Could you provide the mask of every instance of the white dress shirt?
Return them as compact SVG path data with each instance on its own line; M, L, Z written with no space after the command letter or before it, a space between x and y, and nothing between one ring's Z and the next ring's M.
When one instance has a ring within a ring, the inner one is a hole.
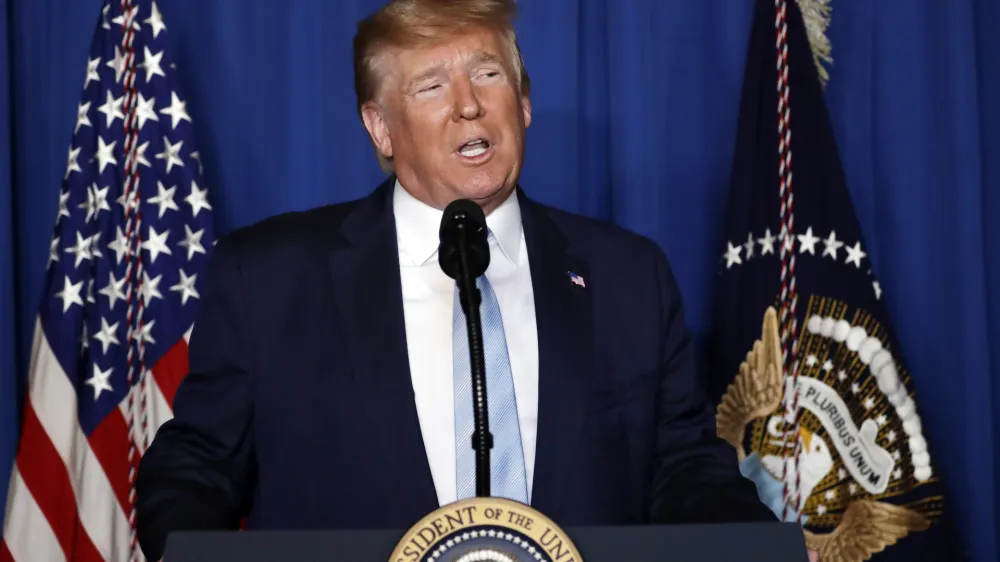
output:
M443 212L415 199L397 181L394 192L394 205L409 363L420 426L439 503L443 505L456 500L456 469L452 340L455 281L442 272L438 261L439 229ZM491 258L486 274L496 293L502 316L513 377L526 470L529 501L531 496L537 422L538 366L537 334L534 303L527 251L522 229L519 204L514 193L487 217Z

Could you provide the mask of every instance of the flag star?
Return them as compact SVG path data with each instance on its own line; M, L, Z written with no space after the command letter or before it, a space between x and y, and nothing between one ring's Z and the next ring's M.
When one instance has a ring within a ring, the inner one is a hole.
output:
M880 414L875 420L877 424L881 427L887 423L887 416L884 414Z
M866 410L870 410L875 407L875 402L873 398L870 395L868 398L867 396L863 402L863 405Z
M97 108L97 111L105 114L106 127L110 128L114 121L119 118L124 121L124 115L122 108L125 97L124 95L117 98L114 97L109 88L106 92L106 98L105 103Z
M117 162L114 150L117 141L113 141L109 144L106 144L102 137L98 136L98 147L96 157L99 161L98 168L98 173L102 173L106 165L110 164L116 166Z
M48 265L51 265L51 263L59 261L59 252L58 254L60 238L61 237L57 236L52 239L50 246L50 252Z
M132 29L139 31L141 30L141 26L139 22L136 18L138 6L136 6L118 16L110 21L123 28L127 25L126 21L131 24Z
M63 313L67 312L73 304L84 306L84 304L80 294L83 285L83 281L72 284L68 276L64 276L64 283L63 290L55 294L54 296L63 300Z
M190 157L197 162L198 166L198 174L202 176L204 172L199 150L190 153Z
M122 76L125 70L126 60L120 48L117 44L115 47L115 54L114 58L106 63L106 66L114 69L115 73L115 82L120 84Z
M181 305L187 304L187 300L190 298L200 299L201 295L198 294L198 289L194 286L197 282L198 276L197 272L189 277L182 268L178 270L182 279L177 284L170 288L171 291L178 291L181 295Z
M828 237L823 242L825 247L822 256L824 257L829 256L835 260L837 259L837 251L845 244L837 239L835 231L831 231Z
M155 320L150 320L147 324L144 320L140 329L139 329L137 334L133 326L129 326L128 330L127 337L130 342L136 342L141 344L148 343L156 344L156 343L151 334L152 329L155 324Z
M893 471L892 476L893 474L893 479L897 480L901 479L903 474L901 468L897 468Z
M186 102L180 100L175 92L171 91L171 105L167 108L159 110L161 114L168 115L172 117L172 128L176 128L179 121L184 120L191 122L191 118L186 111Z
M79 165L78 160L79 154L81 150L81 147L72 148L71 146L68 153L67 164L64 180L68 178L72 172L83 172Z
M825 498L828 500L834 500L836 497L836 492L833 490L828 490L825 494Z
M892 452L892 458L897 461L901 460L901 454L899 450L897 449Z
M166 240L169 235L169 229L159 233L150 225L148 231L149 232L148 239L141 242L141 249L147 250L150 255L150 264L154 263L161 253L163 254L172 255L172 252L167 244Z
M875 280L877 281L873 281L873 287L876 297L877 300L880 300L882 293L882 289L881 289L879 281Z
M65 252L69 254L75 254L76 258L74 267L78 267L83 261L92 259L91 249L92 245L90 237L83 237L79 231L77 231L76 236L77 240L75 246L66 248Z
M851 263L853 262L859 270L861 266L861 261L867 254L861 250L861 242L857 242L853 247L847 247L846 250L848 254L845 260L845 264Z
M755 240L752 233L748 233L748 237L747 240L744 244L745 251L745 255L748 260L754 256Z
M845 469L841 468L839 469L838 470L838 479L843 480L847 478L847 473Z
M129 193L123 192L116 201L122 207L127 216L130 212L139 208L138 194L138 190L133 190ZM125 200L128 195L128 201Z
M822 515L826 512L827 509L825 505L821 504L817 506L817 514Z
M60 221L62 216L70 217L70 214L68 208L68 201L70 197L70 193L66 191L60 192L60 194L56 224Z
M155 97L146 100L142 94L139 92L136 110L136 116L138 120L138 126L140 131L143 128L147 120L159 121L158 116L155 111Z
M147 141L140 145L134 149L134 157L139 165L143 165L147 167L152 167L150 162L145 158L145 151L149 148L150 141Z
M174 200L174 196L176 189L176 185L166 190L161 181L157 181L158 194L154 197L148 199L148 203L159 205L159 211L158 218L162 219L165 213L168 209L172 210L179 211L179 208Z
M152 300L157 298L164 299L158 288L158 286L162 279L162 274L152 279L148 278L148 273L144 270L142 274L142 283L139 290L142 299L147 307Z
M843 381L845 381L848 377L846 371L842 370L841 369L838 373L838 380Z
M741 245L733 246L732 242L727 242L728 248L724 256L726 263L727 270L735 264L741 264L742 260L740 254L742 247Z
M85 81L82 89L86 89L91 81L100 83L100 77L98 69L101 60L99 56L96 58L88 60Z
M155 40L161 31L166 29L162 16L155 1L152 4L150 17L142 22L148 24L152 29L152 33Z
M770 232L769 228L765 230L765 236L757 240L762 245L761 255L774 254L774 246L775 238Z
M192 216L197 217L201 209L212 210L211 206L207 200L208 190L199 188L193 179L191 182L191 192L184 200L192 207Z
M817 365L818 363L818 357L815 355L811 354L807 356L806 363L808 367L813 367Z
M113 271L108 273L109 281L106 286L99 290L99 293L107 297L109 301L109 309L114 309L117 301L119 300L126 301L126 296L124 290L125 284L127 281L127 277L120 280L116 279Z
M152 335L152 329L155 323L155 320L151 320L147 323L144 323L140 329L136 340L141 343L148 343L155 344L156 342ZM157 280L160 278L158 276Z
M106 210L110 212L110 208L107 202L107 194L110 187L98 188L96 183L87 188L87 201L78 205L79 208L86 209L86 215L85 222L90 222L92 218L96 218L101 210Z
M91 258L98 257L104 257L100 250L100 240L101 232L99 229L93 236L89 238L90 244L90 254Z
M794 251L794 244L795 240L794 236L790 234L787 230L783 228L779 235L778 239L781 244L781 250L784 252L790 253Z
M120 226L118 226L115 240L107 245L107 247L116 253L117 259L117 263L121 264L123 257L130 254L128 246L128 239L124 234Z
M94 400L96 401L99 397L102 391L114 392L109 381L110 375L112 374L113 368L103 371L99 368L97 364L93 364L93 376L84 382L85 384L94 387Z
M848 489L850 494L853 495L857 493L858 489L857 485L853 482L848 485Z
M179 154L184 141L182 140L175 144L171 144L169 138L165 136L163 137L164 145L164 151L156 156L157 159L166 159L166 172L169 173L171 169L175 164L183 168L184 164Z
M195 253L200 253L205 254L206 252L201 242L201 239L206 229L202 229L196 232L192 232L189 226L185 224L185 240L178 242L178 247L186 248L188 253L187 258L190 261L193 257Z
M99 332L93 335L93 339L98 340L102 345L102 353L106 355L110 345L120 345L120 342L117 338L116 332L118 331L119 322L109 325L106 319L102 317L101 320L101 328Z
M857 395L860 391L860 386L856 383L852 383L851 388L851 392Z
M815 245L820 239L813 235L812 227L810 225L804 235L797 235L800 246L800 253L804 253L808 252L810 254L815 255Z
M107 19L108 13L110 8L110 4L105 4L102 10L102 27L107 30L111 29Z
M94 127L93 126L88 114L92 102L88 101L87 102L79 104L77 118L74 130L74 134L76 134L82 126Z
M887 432L886 437L886 442L889 443L893 443L898 435L892 430L891 430Z
M149 49L148 46L144 46L144 59L140 66L144 69L146 76L146 81L148 84L154 74L155 75L166 77L161 67L161 62L164 52L162 51L154 55Z

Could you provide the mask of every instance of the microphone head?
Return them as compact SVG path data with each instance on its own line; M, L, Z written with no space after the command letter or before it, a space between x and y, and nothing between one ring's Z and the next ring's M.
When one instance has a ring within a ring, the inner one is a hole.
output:
M445 208L439 231L439 263L443 271L451 278L458 279L461 268L459 245L463 237L466 242L469 272L473 279L485 273L490 261L490 254L488 240L488 232L485 215L481 207L473 201L466 199L460 199L452 202Z

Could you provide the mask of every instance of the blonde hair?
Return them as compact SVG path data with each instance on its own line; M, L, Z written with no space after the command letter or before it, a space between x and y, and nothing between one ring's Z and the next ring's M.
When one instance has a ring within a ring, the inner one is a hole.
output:
M364 104L376 98L379 88L378 60L387 48L412 48L434 43L471 27L487 28L498 33L508 49L508 62L517 75L517 85L522 96L529 96L530 82L513 27L517 14L516 0L391 0L387 5L358 24L353 43L354 82L359 116ZM392 163L375 147L376 156L383 171L392 172Z

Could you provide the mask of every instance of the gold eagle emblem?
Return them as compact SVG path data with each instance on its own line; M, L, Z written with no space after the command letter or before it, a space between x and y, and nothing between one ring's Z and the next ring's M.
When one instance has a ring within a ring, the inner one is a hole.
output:
M781 414L783 393L783 362L777 312L774 307L768 307L764 313L761 335L754 343L718 406L716 419L718 435L734 447L741 463L748 457L743 442L748 427L753 421ZM926 516L909 508L875 500L858 498L850 501L832 532L821 534L804 528L807 546L819 553L822 562L863 562L897 542L911 532L927 530L931 522ZM803 428L798 435L805 440L811 433ZM780 479L780 475L772 474L775 478Z

